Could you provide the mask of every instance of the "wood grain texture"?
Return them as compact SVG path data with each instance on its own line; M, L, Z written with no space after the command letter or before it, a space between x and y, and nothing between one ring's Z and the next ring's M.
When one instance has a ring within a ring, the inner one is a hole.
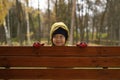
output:
M0 79L46 79L63 80L78 79L105 80L120 80L120 47L116 47L110 46L112 47L104 46L97 46L99 47L94 46L90 46L86 48L75 47L75 46L56 47L44 46L46 47L35 48L31 46L23 46L25 47L19 46L15 47L5 46L0 46L0 67L3 67L1 68L0 69ZM38 68L40 67L46 67L44 68ZM78 67L77 69L74 67ZM110 68L113 67L114 69ZM35 68L30 68L33 67Z

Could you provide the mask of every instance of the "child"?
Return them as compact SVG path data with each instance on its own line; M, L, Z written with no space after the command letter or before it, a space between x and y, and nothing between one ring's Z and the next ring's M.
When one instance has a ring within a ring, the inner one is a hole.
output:
M69 36L69 30L67 26L62 22L58 22L54 23L51 27L50 34L50 39L53 47L54 46L66 46L67 41ZM83 47L87 47L87 44L84 42L80 42L82 43L77 43L76 46ZM35 43L34 42L33 46L36 47L44 46L44 44L40 44L39 42Z
M62 22L58 22L54 23L51 27L50 33L50 37L52 45L53 46L65 46L68 39L69 34L69 30L67 26Z

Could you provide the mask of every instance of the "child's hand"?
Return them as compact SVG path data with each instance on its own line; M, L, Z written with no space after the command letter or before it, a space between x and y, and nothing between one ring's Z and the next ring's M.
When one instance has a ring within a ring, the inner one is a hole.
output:
M81 43L77 43L76 46L83 48L87 47L87 43L85 42L79 42Z
M38 42L34 42L33 45L33 47L38 48L45 45L44 44L43 42L42 44Z

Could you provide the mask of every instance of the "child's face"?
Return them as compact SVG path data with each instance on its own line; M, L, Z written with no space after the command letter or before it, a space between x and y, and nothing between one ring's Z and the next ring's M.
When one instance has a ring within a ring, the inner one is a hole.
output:
M60 34L55 34L52 39L54 45L57 46L65 46L65 42L66 42L64 35Z

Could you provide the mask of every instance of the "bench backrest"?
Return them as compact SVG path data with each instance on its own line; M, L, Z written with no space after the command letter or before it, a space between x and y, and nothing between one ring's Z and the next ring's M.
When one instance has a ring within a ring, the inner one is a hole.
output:
M0 79L46 79L63 80L78 79L82 79L109 80L120 80L120 47L109 47L101 46L97 47L93 46L85 48L75 47L76 46L56 47L52 47L44 46L46 47L35 48L28 46L24 47L0 47Z

